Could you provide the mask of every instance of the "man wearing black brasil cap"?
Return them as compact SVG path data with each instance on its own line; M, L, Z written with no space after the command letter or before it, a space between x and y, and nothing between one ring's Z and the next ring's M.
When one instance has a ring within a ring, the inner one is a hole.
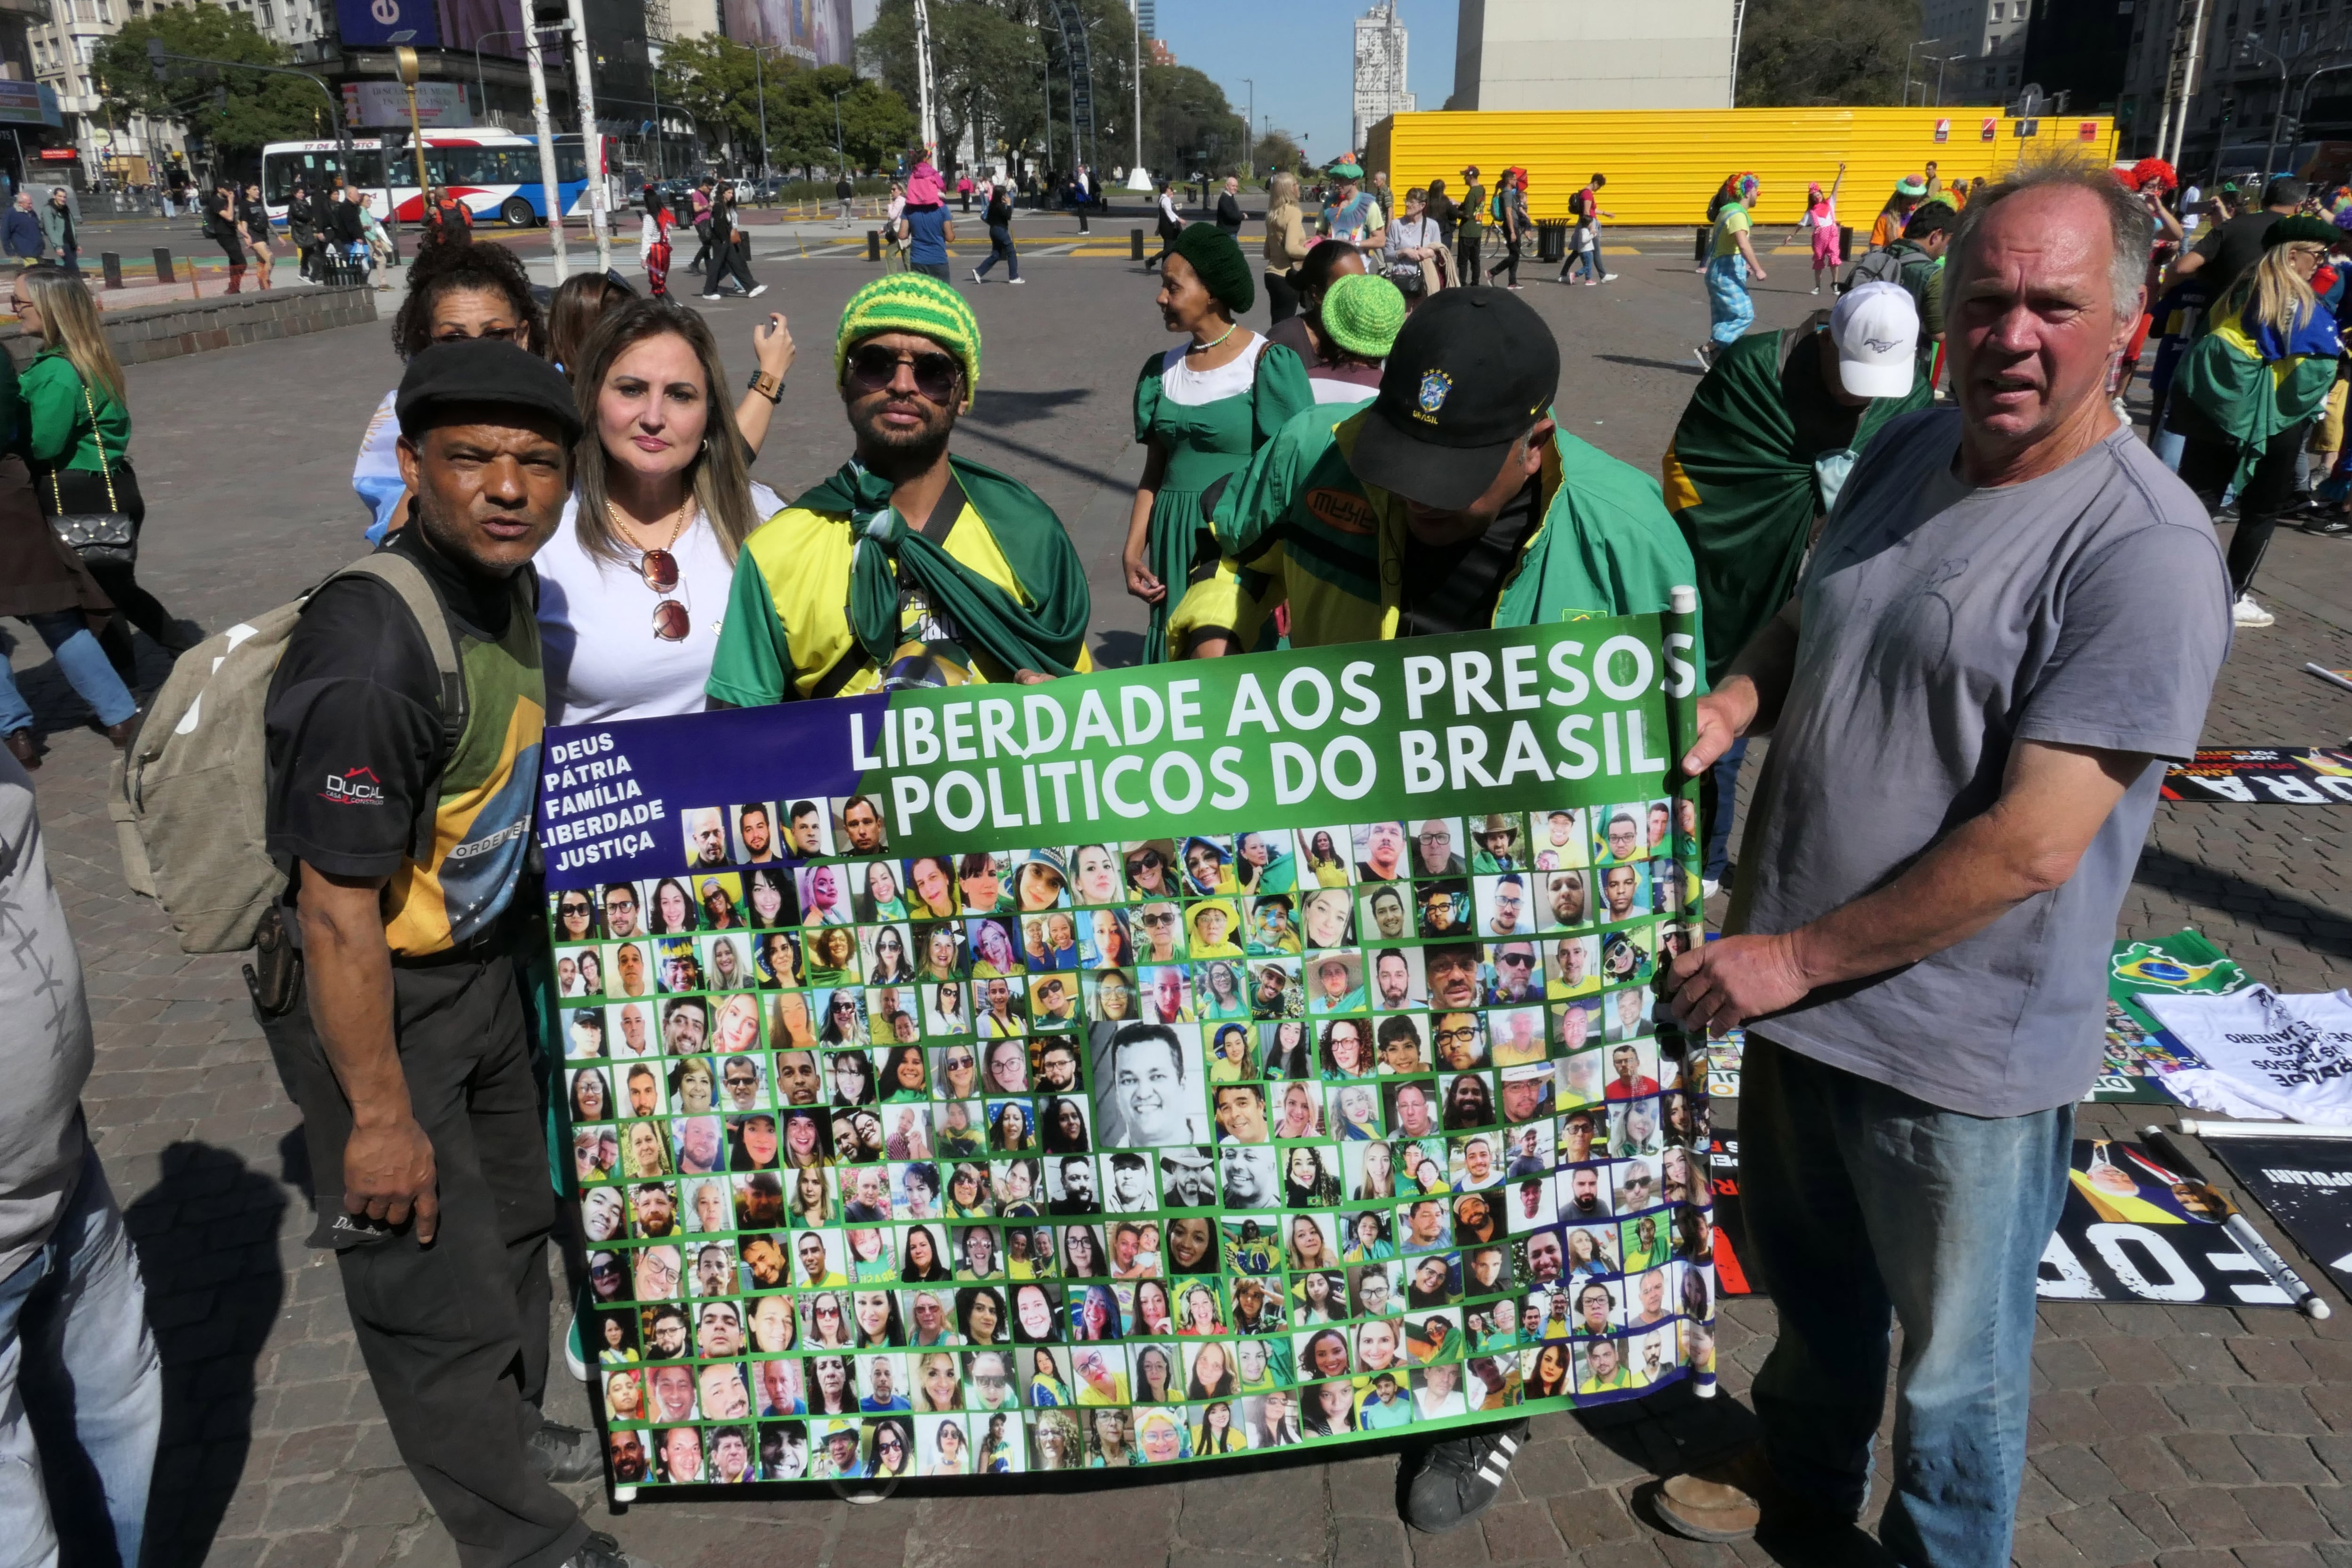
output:
M598 1474L596 1435L541 1421L551 1327L547 1247L554 1215L529 1041L511 957L530 919L512 904L529 846L545 709L531 557L555 530L571 484L570 451L583 426L568 384L546 363L505 342L469 340L429 348L411 361L395 400L402 477L416 499L412 525L311 595L285 647L267 700L268 848L292 869L284 921L299 932L301 967L281 985L256 987L274 1059L302 1119L320 1217L310 1244L336 1250L355 1334L394 1440L467 1568L625 1568L630 1561L554 1485Z
M1559 376L1559 347L1538 313L1503 289L1466 287L1442 291L1412 314L1396 338L1372 405L1336 424L1311 410L1293 419L1238 476L1204 494L1203 506L1232 570L1195 584L1171 619L1170 643L1185 647L1194 627L1244 627L1245 652L1270 646L1272 611L1288 604L1290 647L1300 647L1552 621L1571 611L1609 616L1664 611L1671 587L1696 582L1694 562L1652 479L1559 428L1550 406Z
M1410 316L1394 342L1373 404L1335 425L1312 409L1296 417L1229 484L1204 494L1203 507L1232 566L1191 589L1170 625L1171 645L1187 646L1193 626L1265 628L1277 604L1288 603L1290 647L1303 647L1555 621L1570 611L1608 616L1664 611L1672 586L1696 583L1695 563L1652 479L1558 428L1550 406L1560 372L1558 345L1538 312L1506 290L1473 286L1442 291ZM1406 1500L1409 1522L1427 1532L1454 1529L1490 1507L1528 1428L1523 1418L1437 1443L1420 1453Z

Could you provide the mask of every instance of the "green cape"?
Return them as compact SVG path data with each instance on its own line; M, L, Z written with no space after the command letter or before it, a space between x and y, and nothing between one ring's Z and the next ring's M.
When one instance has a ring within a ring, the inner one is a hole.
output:
M1814 460L1824 452L1804 446L1780 392L1784 331L1746 336L1722 353L1686 405L1665 458L1666 500L1696 558L1710 683L1719 678L1743 647L1790 596L1821 501ZM1875 399L1864 409L1851 447L1858 453L1890 418L1928 405L1930 388L1917 376L1904 397Z
M898 584L889 569L890 559L977 650L1013 672L1029 668L1057 677L1075 673L1090 616L1090 595L1082 563L1057 515L1024 484L992 468L950 455L950 467L1018 582L1036 604L1030 609L1000 587L968 572L940 547L912 529L889 500L894 484L851 462L797 499L793 506L818 511L848 513L848 527L862 533L856 551L848 604L849 621L860 645L879 665L887 666L900 641Z

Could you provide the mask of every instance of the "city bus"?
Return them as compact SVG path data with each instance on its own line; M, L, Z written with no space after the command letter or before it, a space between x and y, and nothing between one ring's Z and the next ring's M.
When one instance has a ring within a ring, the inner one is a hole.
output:
M536 140L499 130L461 131L428 130L423 133L427 177L464 201L478 224L495 218L511 227L526 227L548 221ZM424 195L415 184L415 153L404 143L392 154L390 170L380 138L353 138L349 170L342 168L341 144L328 140L272 142L263 148L261 183L271 218L282 223L295 184L299 180L316 194L338 173L359 189L386 194L400 220L415 223L423 217ZM567 217L587 211L587 172L580 133L554 137L560 205ZM597 137L599 153L609 155L609 140Z

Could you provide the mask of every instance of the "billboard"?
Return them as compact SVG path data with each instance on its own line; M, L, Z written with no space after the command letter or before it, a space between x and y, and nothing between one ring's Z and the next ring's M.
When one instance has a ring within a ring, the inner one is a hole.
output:
M0 80L0 122L14 124L43 124L61 128L62 121L54 89L46 84L15 80Z
M524 50L520 29L523 26L521 0L436 0L444 36L451 48L471 51L478 47L483 56L521 58Z
M722 0L722 19L725 35L740 43L770 46L810 66L855 65L855 35L851 0Z
M444 42L434 0L336 0L336 16L341 40L347 47L387 47L396 45L436 47Z
M407 127L409 121L405 94L398 81L365 81L342 85L347 123L353 128ZM421 81L416 88L418 124L425 129L462 129L473 125L472 114L463 84Z

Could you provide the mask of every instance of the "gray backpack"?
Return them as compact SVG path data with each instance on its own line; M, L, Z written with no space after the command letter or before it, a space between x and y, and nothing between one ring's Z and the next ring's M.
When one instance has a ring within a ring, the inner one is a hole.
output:
M1882 281L1901 283L1904 258L1890 250L1882 248L1869 252L1856 261L1844 282L1839 286L1840 292L1846 292L1865 282Z
M109 801L129 888L163 904L186 952L237 952L252 946L264 915L284 894L291 868L268 854L266 839L268 777L264 712L276 668L311 593L343 576L371 576L398 594L421 628L441 682L444 744L453 750L467 723L466 687L457 647L439 597L421 570L403 555L384 550L342 567L301 597L215 635L182 656L150 703L132 743L114 763ZM433 846L434 812L420 811L410 857L428 861Z

